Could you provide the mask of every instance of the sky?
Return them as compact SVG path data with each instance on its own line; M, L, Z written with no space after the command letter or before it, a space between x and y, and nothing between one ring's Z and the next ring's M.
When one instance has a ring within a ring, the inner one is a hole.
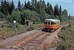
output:
M72 16L74 16L74 0L45 0L46 4L47 2L51 3L53 7L57 4L60 6L61 4L62 10L66 9L68 11L68 15L69 14ZM14 3L16 6L17 8L18 0L13 0L14 1ZM27 1L29 0L20 0L21 3L25 3L23 2ZM11 0L9 0L7 1L13 1ZM32 0L30 0L30 1L31 1ZM40 0L38 0L38 1L39 1Z

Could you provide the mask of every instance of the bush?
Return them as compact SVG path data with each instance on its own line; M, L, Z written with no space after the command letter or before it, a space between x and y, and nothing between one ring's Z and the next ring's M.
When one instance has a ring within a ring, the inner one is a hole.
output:
M61 44L55 49L58 50L66 50L67 47L65 43L63 42L59 43Z
M4 24L2 24L1 27L4 27Z
M0 11L0 18L3 18L3 15Z
M13 24L11 23L6 23L6 27L9 28L13 28Z
M36 29L33 27L30 27L26 30L29 31Z
M62 27L61 30L65 30L69 28L70 27Z
M13 19L11 15L7 15L7 20L12 23L13 21Z
M67 34L62 32L62 34L61 32L58 36L63 40L66 40L68 38Z
M21 12L22 11L16 10L15 9L12 13L11 18L14 20L16 20L16 22L20 23L21 15L20 16Z
M14 20L16 20L19 24L20 20L20 11L18 10L14 10L10 16L9 14L6 16L7 20L8 21L12 23L13 23Z
M41 11L41 13L39 15L40 20L43 22L45 22L45 19L48 19L50 17L45 11Z
M17 23L19 23L23 22L24 24L25 20L31 20L35 22L36 23L42 22L41 21L40 17L39 19L39 14L34 11L28 10L18 11L20 10L14 10L11 15L8 15L6 16L8 21L12 23L14 19L15 21L16 19Z
M32 20L36 22L41 22L40 17L39 19L39 14L34 11L29 10L25 10L21 13L23 17L27 20Z

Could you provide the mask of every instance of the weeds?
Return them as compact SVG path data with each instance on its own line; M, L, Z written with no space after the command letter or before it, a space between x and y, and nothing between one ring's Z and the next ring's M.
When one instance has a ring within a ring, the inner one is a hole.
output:
M67 27L63 27L62 30L58 35L59 39L60 37L60 41L61 41L56 50L74 50L74 24L71 25Z
M36 29L33 27L30 27L26 30L29 31Z
M59 37L63 40L67 40L68 36L67 33L65 33L61 32L58 36Z
M64 42L61 42L57 48L55 49L58 50L66 50L67 46Z

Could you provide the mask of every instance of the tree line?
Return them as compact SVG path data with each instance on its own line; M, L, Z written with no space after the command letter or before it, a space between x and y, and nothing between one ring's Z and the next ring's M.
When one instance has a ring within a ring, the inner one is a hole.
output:
M45 19L50 18L56 18L60 20L60 21L64 21L68 19L68 13L66 9L62 10L61 4L59 7L57 3L54 7L51 6L53 5L48 2L47 5L44 0L36 1L38 0L33 0L26 2L25 0L24 4L21 4L20 0L18 0L18 5L19 6L15 7L13 0L11 1L13 2L9 2L5 0L1 0L0 9L0 18L2 18L10 22L13 22L11 21L15 20L19 23L24 23L25 20L31 20L37 22L44 22Z

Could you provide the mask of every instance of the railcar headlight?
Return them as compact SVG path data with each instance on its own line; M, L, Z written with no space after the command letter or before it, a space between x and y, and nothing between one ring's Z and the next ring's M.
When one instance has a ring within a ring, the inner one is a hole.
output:
M56 27L51 27L54 28Z

